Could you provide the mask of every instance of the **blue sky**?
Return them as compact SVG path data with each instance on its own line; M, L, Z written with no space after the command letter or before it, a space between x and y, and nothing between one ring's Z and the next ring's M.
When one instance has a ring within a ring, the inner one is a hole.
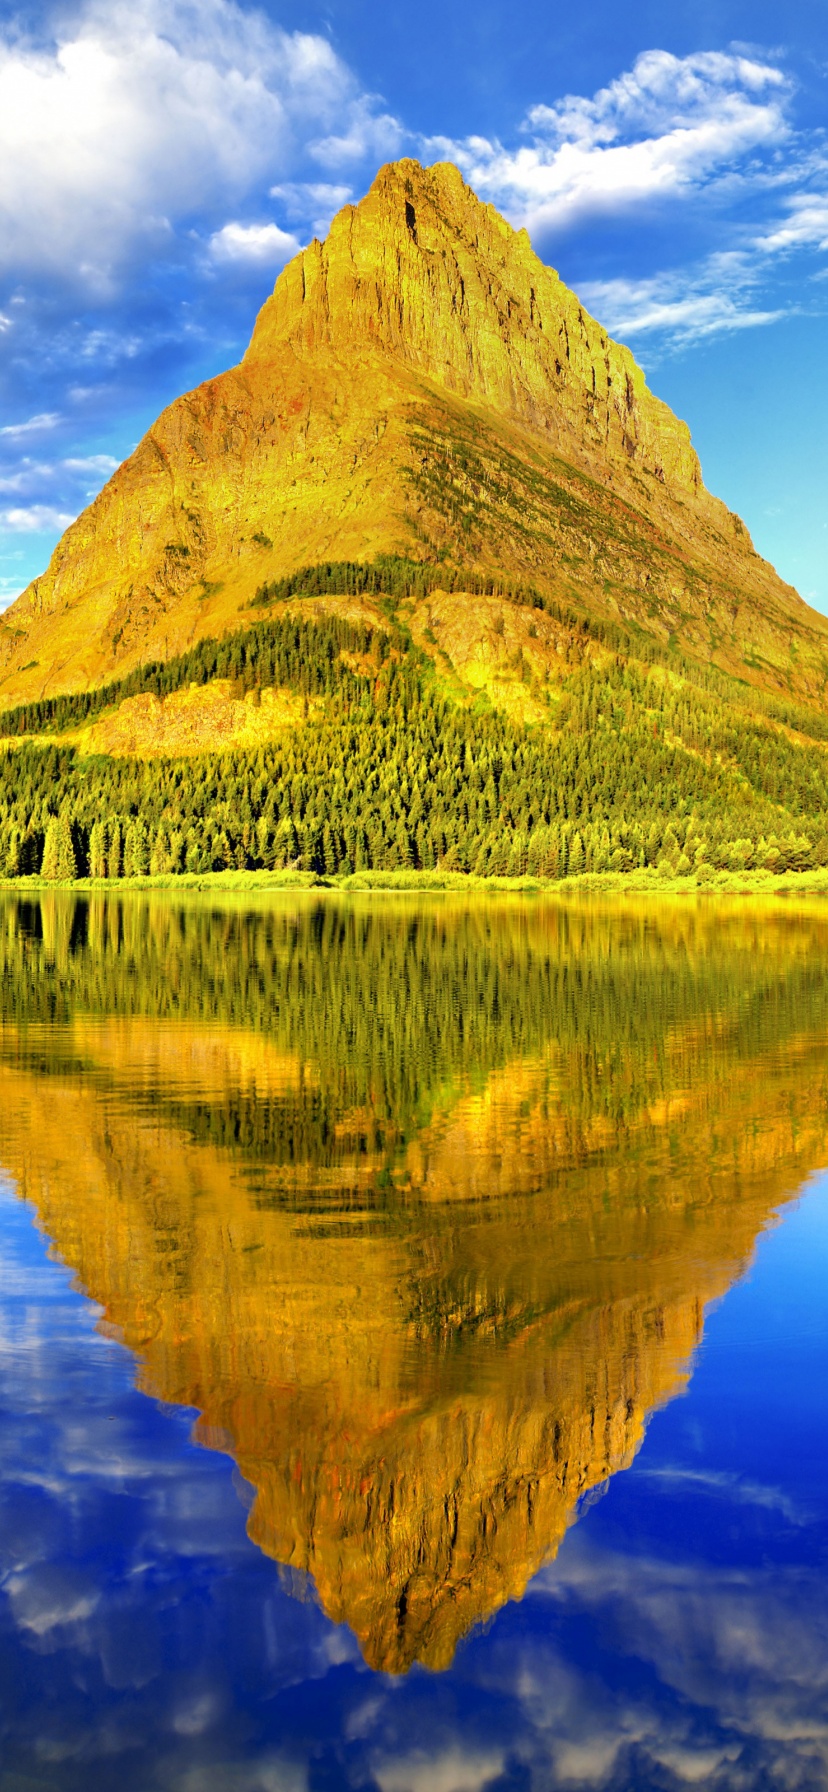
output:
M43 569L56 539L171 398L239 358L280 267L348 198L362 195L381 162L401 154L456 160L476 190L529 230L535 245L614 334L632 345L654 388L690 423L708 484L745 517L758 547L815 605L828 612L828 14L824 0L632 0L587 0L565 9L524 1L422 0L415 6L300 0L257 7L228 0L70 0L63 6L0 7L0 606Z

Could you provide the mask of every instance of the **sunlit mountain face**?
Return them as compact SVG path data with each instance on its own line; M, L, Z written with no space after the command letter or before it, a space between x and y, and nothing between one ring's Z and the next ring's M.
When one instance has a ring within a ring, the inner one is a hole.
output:
M366 1664L385 1673L449 1668L460 1640L523 1592L558 1552L587 1495L635 1460L650 1416L688 1386L708 1307L745 1271L758 1235L826 1154L828 960L824 919L766 907L630 906L498 900L272 899L260 907L168 899L55 897L3 903L0 1162L82 1290L102 1308L101 1327L128 1345L144 1393L197 1412L197 1441L231 1455L252 1492L249 1538L316 1594L326 1617L354 1632Z

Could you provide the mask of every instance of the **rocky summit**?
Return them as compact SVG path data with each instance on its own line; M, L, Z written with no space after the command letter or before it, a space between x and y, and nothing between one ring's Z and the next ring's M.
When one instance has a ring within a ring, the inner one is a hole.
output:
M505 658L496 638L502 622L477 599L518 586L581 617L610 619L630 635L717 666L744 682L821 708L828 664L828 625L756 554L744 524L706 490L688 430L650 391L630 351L612 341L519 232L473 194L454 166L405 160L382 168L365 199L339 212L324 243L315 240L286 267L261 312L243 362L174 402L61 540L47 569L7 612L0 630L0 696L6 706L112 683L149 661L168 661L198 643L246 626L267 588L299 570L337 561L376 565L382 556L430 567L434 604L414 634L463 684L481 662ZM196 741L249 740L250 716L218 719L197 724Z

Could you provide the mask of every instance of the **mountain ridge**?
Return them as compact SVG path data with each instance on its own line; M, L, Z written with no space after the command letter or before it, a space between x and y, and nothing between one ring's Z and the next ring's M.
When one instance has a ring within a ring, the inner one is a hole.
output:
M0 698L5 704L100 685L151 658L162 660L237 625L262 583L313 562L394 555L537 585L541 593L719 664L748 682L822 704L828 670L828 625L757 556L744 525L705 489L689 431L650 390L630 351L614 342L532 249L528 238L475 197L453 165L402 161L381 169L365 199L337 214L324 244L315 240L283 270L257 321L240 365L174 402L57 546L48 571L31 585L0 622Z

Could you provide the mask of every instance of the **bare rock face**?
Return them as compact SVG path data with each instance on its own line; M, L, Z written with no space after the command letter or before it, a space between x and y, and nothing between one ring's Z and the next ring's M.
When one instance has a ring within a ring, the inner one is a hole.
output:
M301 355L332 351L343 357L377 350L462 399L484 405L543 434L549 442L588 465L609 456L634 458L642 470L692 495L702 487L700 470L687 427L650 393L630 351L611 341L558 278L533 252L526 230L514 231L492 206L480 203L451 163L424 170L409 160L383 169L362 205L345 207L335 218L325 245L315 242L289 266L260 315L243 367L277 362L288 348Z
M426 169L410 159L382 168L365 200L338 213L325 243L314 241L285 268L261 313L243 363L172 404L87 511L65 533L46 573L29 587L0 623L0 699L5 702L99 684L150 658L167 658L199 638L232 629L262 581L319 561L401 554L525 582L588 611L620 618L762 684L821 702L828 626L756 555L743 524L706 491L688 430L650 391L629 350L613 342L532 248L529 240L474 195L450 163Z

